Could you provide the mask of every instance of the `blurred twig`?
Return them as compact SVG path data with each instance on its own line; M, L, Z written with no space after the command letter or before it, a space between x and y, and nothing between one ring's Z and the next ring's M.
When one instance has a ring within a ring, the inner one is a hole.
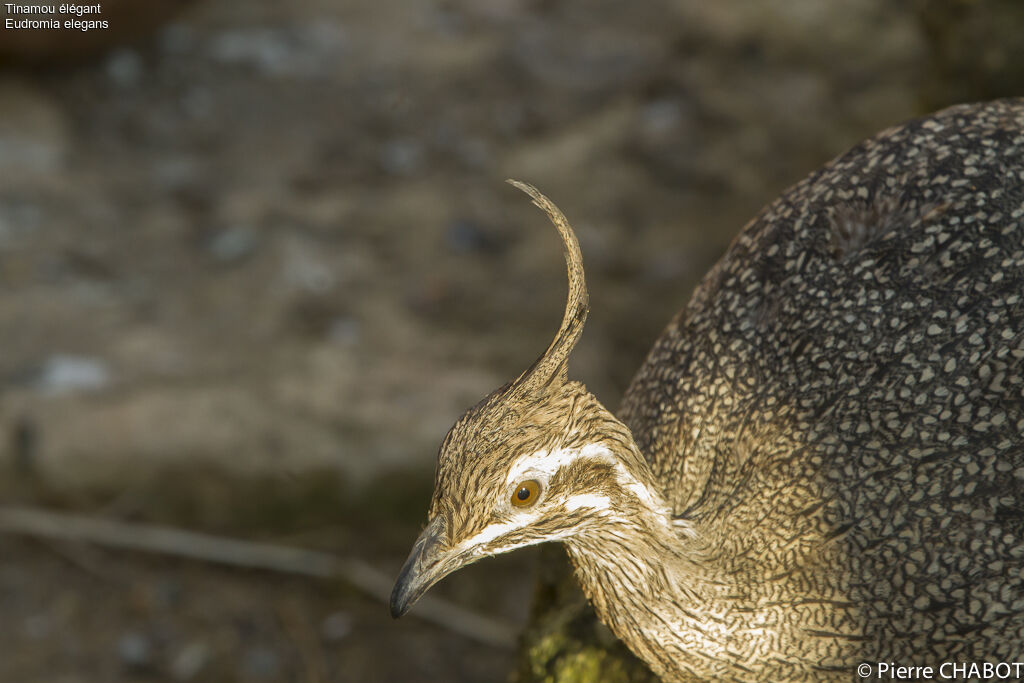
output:
M385 603L389 600L392 582L390 578L369 564L355 558L343 558L317 551L220 537L163 526L120 522L22 507L0 507L0 532L49 539L67 540L186 558L230 566L344 581L364 593ZM477 614L438 598L423 596L411 614L464 636L495 647L512 649L516 641L516 631L511 625Z

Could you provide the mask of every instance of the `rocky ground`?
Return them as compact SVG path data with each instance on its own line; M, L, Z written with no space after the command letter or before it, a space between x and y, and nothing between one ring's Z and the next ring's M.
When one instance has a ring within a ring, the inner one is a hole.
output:
M542 351L559 323L565 293L561 249L544 216L502 180L515 176L537 185L561 206L576 228L585 254L593 311L571 371L613 406L652 340L745 221L789 183L872 132L920 112L930 66L924 31L910 4L865 0L837 5L808 0L660 0L644 3L525 0L365 1L199 0L151 35L93 56L42 64L0 55L0 428L4 433L2 499L318 548L367 559L389 575L396 572L424 516L437 444L459 412L524 368ZM412 618L392 624L382 605L339 585L0 535L0 681L288 681L503 681L514 665L514 652L486 647ZM529 605L532 554L521 553L470 569L440 586L439 593L476 610L521 624Z

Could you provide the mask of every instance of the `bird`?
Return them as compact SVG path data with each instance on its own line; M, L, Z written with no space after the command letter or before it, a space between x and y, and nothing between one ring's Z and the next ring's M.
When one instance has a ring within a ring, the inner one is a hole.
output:
M565 314L553 341L530 368L465 412L442 441L427 521L395 583L389 609L396 619L442 577L481 558L552 540L564 544L581 587L601 620L664 681L822 681L882 677L894 666L939 667L960 663L1014 662L1024 646L1024 98L955 106L893 127L857 145L784 192L745 226L653 345L614 413L567 373L568 357L580 337L589 307L579 243L561 210L530 184L510 180L547 213L563 240L569 283Z

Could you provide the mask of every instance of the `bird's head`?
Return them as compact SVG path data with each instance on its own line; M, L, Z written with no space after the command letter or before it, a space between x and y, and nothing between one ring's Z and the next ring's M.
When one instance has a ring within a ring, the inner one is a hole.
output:
M530 185L509 181L532 197L535 204L547 213L562 237L569 274L569 296L561 327L549 347L527 371L468 410L450 430L441 447L428 523L417 540L396 582L390 604L392 616L402 616L429 587L448 574L483 557L546 541L568 540L600 532L615 521L630 517L631 510L641 504L659 505L648 493L653 487L648 470L627 429L580 383L566 380L567 357L580 337L589 306L579 245L566 219L554 204Z

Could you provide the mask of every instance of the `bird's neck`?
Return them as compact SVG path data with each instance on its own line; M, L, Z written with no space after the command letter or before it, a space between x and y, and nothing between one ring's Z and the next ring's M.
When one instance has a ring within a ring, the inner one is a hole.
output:
M713 651L718 645L712 642L715 625L717 596L725 592L707 573L708 550L686 521L673 519L671 508L658 488L647 464L635 445L631 444L634 454L619 453L617 472L619 486L624 494L604 524L576 535L565 542L582 587L602 620L639 655L651 664L666 656L667 651L657 633L671 623L672 629L693 635L689 655Z
M839 558L824 554L806 567L788 567L784 578L770 576L780 568L754 560L750 567L733 561L728 538L708 536L706 525L675 519L647 464L633 444L639 464L620 458L619 484L627 493L601 526L586 529L564 541L582 587L604 623L665 680L750 680L752 670L762 679L827 678L823 669L813 668L824 660L804 627L823 632L823 628L809 623L815 609L821 618L822 605L829 605L825 618L839 636L848 631L852 639L836 640L829 654L829 663L847 665L853 656L860 633L844 596L807 588L815 566L825 566ZM788 652L788 657L761 657L765 652Z
M625 494L600 527L589 528L564 541L581 585L602 621L665 680L698 679L744 680L736 672L749 671L746 659L760 648L751 646L751 640L774 640L781 635L762 625L776 621L749 602L743 589L720 560L717 542L704 536L700 528L673 517L672 510L636 445L631 443L632 454L619 453L618 484Z

